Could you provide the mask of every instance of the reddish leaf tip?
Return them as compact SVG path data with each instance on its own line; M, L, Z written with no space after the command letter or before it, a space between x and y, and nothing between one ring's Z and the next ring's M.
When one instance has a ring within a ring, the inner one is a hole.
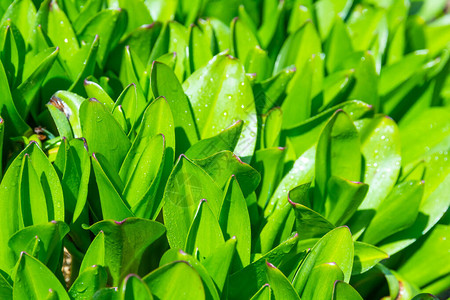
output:
M288 202L294 207L296 207L297 203L293 202L290 198L288 193Z
M275 268L276 270L276 268L272 263L268 262L266 262L267 266L271 268Z
M149 29L153 28L155 23L154 22L150 24L145 24L140 27L144 29Z
M115 224L119 225L123 225L127 220L127 218L123 219L125 220L119 221L115 221L114 220Z

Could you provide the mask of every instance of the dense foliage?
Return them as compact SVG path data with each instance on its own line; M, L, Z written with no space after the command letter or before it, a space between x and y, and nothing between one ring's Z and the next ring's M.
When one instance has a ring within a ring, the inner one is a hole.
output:
M436 299L427 293L444 295L450 284L450 230L447 210L450 203L450 17L444 0L17 0L0 1L0 179L0 299L312 299ZM62 271L64 247L70 254L70 278L64 278Z

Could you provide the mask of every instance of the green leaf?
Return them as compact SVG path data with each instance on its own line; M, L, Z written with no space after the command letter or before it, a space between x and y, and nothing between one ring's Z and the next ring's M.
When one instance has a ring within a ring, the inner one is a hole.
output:
M236 176L232 175L229 180L225 189L225 194L219 216L219 223L225 239L227 240L236 236L238 242L236 247L237 253L235 260L240 267L245 267L250 263L251 243L251 232L250 219L248 211L247 204L239 184L236 178Z
M288 84L295 74L296 68L292 66L282 70L275 75L262 81L258 82L253 85L253 90L255 97L255 101L256 109L258 114L266 115L272 110L278 110L277 106L279 106L284 97L286 92L286 88Z
M38 145L32 142L22 153L26 153L29 154L29 159L30 167L32 166L36 173L39 183L42 188L47 208L48 218L45 222L53 220L60 221L64 221L64 203L63 194L59 178L55 170L44 153Z
M326 62L326 66L329 73L331 74L335 72L345 60L353 51L353 47L348 28L340 17L337 17L334 22L334 26L331 28L330 37L325 41Z
M69 121L72 128L73 134L77 137L83 137L80 121L80 108L83 103L86 102L84 98L76 94L66 91L59 91L53 94L47 106L48 108L51 104L53 106L63 113Z
M387 268L381 264L376 265L382 272L388 282L389 290L391 298L397 298L401 300L411 299L415 295L419 294L419 289L415 286L404 280L402 276L396 272Z
M140 278L136 275L130 273L124 280L121 284L119 291L119 299L127 300L130 299L134 299L153 300L153 297L147 284Z
M360 4L355 7L352 12L348 19L347 24L351 38L352 38L352 44L356 52L357 51L362 51L368 49L373 39L379 23L385 12L384 10L373 7L368 5Z
M127 36L123 38L119 45L114 51L112 55L116 56L120 56L123 54L121 52L123 47L129 46L130 51L134 60L146 68L153 48L155 46L157 39L162 32L163 24L158 22L148 25L143 25L130 32Z
M440 299L430 294L424 293L420 293L422 294L419 294L413 297L412 300L435 300Z
M363 237L363 241L367 243L376 244L383 240L385 238L412 225L417 217L424 190L424 186L423 182L417 181L408 181L398 184L394 188L387 198L385 198L378 208L377 212L368 226Z
M314 54L310 57L302 65L303 67L301 72L296 73L290 83L292 87L288 92L288 94L281 107L284 113L283 124L283 128L286 129L293 128L309 118L322 106L322 93L321 93L323 82L324 73L323 70L323 64L324 56Z
M11 283L5 278L3 274L0 274L0 295L2 298L3 299L8 300L12 300L13 298L13 289Z
M331 299L336 300L363 300L363 299L355 289L350 285L349 284L342 281L337 281L334 285L333 298Z
M0 115L0 153L3 153L4 135L4 130L5 132L4 125L4 120L3 120ZM0 175L0 182L3 174L3 167L2 161L3 163L3 158L1 154L0 159Z
M276 211L282 208L288 201L288 192L298 186L308 183L313 179L314 173L315 160L316 150L315 144L301 156L296 160L292 167L287 174L286 174L277 187L273 195L267 205L264 211L264 215L268 216L272 214Z
M359 181L361 176L361 162L360 143L358 133L350 117L343 110L338 110L332 117L323 130L320 136L317 146L315 174L316 172L315 183L316 182L313 208L320 213L328 214L326 203L326 198L331 196L327 186L331 176L339 176L348 180L355 181Z
M90 153L102 154L114 169L112 171L118 172L121 165L131 145L130 142L118 123L114 118L101 103L94 99L89 99L80 106L80 118L83 135L88 144ZM114 147L109 146L113 143Z
M281 264L293 247L297 244L298 238L298 234L295 233L285 241L243 269L230 275L229 288L229 299L241 299L243 298L248 299L258 291L263 284L267 283L267 261L277 267Z
M324 78L323 83L323 103L319 110L319 112L323 111L346 100L349 96L357 81L355 79L355 70L353 69L348 70L338 71Z
M135 84L130 84L123 90L114 104L114 108L116 108L120 105L126 118L126 122L128 126L134 129L138 124L137 120L140 115L145 109L147 105L146 101L143 101L143 97L139 96L137 88ZM130 131L129 136L134 133L134 131Z
M114 300L118 293L115 287L111 287L113 288L103 288L96 292L92 298L94 300Z
M378 89L379 75L376 69L376 63L373 56L371 52L367 51L361 55L360 59L353 64L347 66L355 69L354 76L356 80L356 83L351 92L349 96L350 99L357 99L362 101L370 105L374 106L376 111L381 111L380 99Z
M29 39L32 34L33 27L35 23L36 17L36 8L31 0L22 0L20 1L5 1L8 2L12 2L4 13L0 23L2 24L8 19L12 20L19 30L25 41L29 41Z
M22 36L19 31L13 23L11 23L11 20L7 20L2 26L0 36L0 43L2 51L1 59L5 69L9 84L12 87L16 87L22 79L23 71L24 67L25 53L25 44Z
M400 141L399 132L396 124L391 118L381 115L377 115L366 123L360 131L361 143L361 151L363 155L365 164L364 178L364 182L370 186L366 196L360 206L358 211L350 222L354 234L366 227L368 223L371 210L377 209L383 199L387 197L389 193L396 183L401 167L400 163L401 159L400 152Z
M233 152L237 144L241 134L244 123L243 121L239 120L232 125L215 136L209 138L203 139L199 141L190 147L186 152L185 155L191 159L201 159L212 155L220 151L227 150Z
M281 108L275 108L270 110L265 121L264 132L262 138L264 141L264 148L276 147L279 145L280 133L282 126L282 118L283 116Z
M200 277L193 267L191 267L186 261L175 261L175 262L167 264L157 269L143 278L144 282L148 285L156 299L175 299L198 300L205 299L205 291ZM184 289L175 288L183 285Z
M67 149L65 155L65 162L61 184L63 188L64 195L67 201L66 209L67 219L72 218L72 222L75 223L82 214L86 206L89 180L91 172L91 163L85 139L73 139L67 143L67 139L63 139ZM57 168L57 162L53 165Z
M284 162L286 155L286 149L279 147L275 147L273 148L269 148L263 149L256 151L255 155L256 167L262 176L261 183L261 187L259 191L258 205L262 208L265 208L274 192L281 178L283 172L283 168Z
M332 298L334 287L336 281L342 281L344 277L343 273L337 265L334 262L317 265L312 269L305 287L302 293L302 299L308 300L309 299L327 300Z
M105 90L97 83L93 81L87 79L85 80L84 81L84 86L86 93L89 98L94 98L98 100L101 103L110 111L112 111L114 106L114 102Z
M369 270L379 262L382 260L390 258L388 254L379 248L372 245L361 242L356 241L354 244L355 254L354 258L352 271L352 275L359 274L363 273Z
M392 91L418 71L422 68L428 56L428 50L420 50L409 54L399 61L391 65L384 68L383 69L380 75L379 85L379 91L382 96L386 95Z
M256 145L257 119L253 94L242 65L239 61L225 54L221 54L216 56L204 67L198 70L189 77L183 84L183 88L190 101L196 120L197 127L203 139L216 135L238 120L244 120L244 127L235 151L237 155L241 156L244 161L248 161L252 155Z
M94 264L106 266L108 272L109 278L108 282L116 286L129 274L138 271L141 260L144 253L150 246L164 234L165 230L164 226L157 222L149 220L137 218L128 218L120 222L116 221L106 220L97 223L87 228L95 234L102 232L104 233L104 258ZM92 257L90 264L92 266L92 260L96 257Z
M46 104L47 109L48 109L53 120L57 128L59 135L60 136L64 138L73 139L73 135L72 128L67 117L64 112L58 109L58 108L51 104Z
M337 176L332 176L328 181L327 187L329 195L329 197L325 203L326 218L333 224L337 225L337 226L345 224L352 216L363 201L367 193L369 187L367 184L359 182L353 182Z
M355 241L354 244L354 255L352 271L352 275L361 274L369 270L382 260L389 258L389 255L381 249L366 243ZM299 241L296 248L296 252L299 253L315 246L315 245L319 239L313 238ZM294 271L297 269L295 267Z
M316 144L321 132L329 120L329 119L337 110L341 109L350 116L352 120L357 120L363 117L366 117L373 113L373 107L361 101L348 101L335 106L305 121L296 127L282 132L282 137L288 137L297 157L301 155L312 146Z
M20 115L16 107L12 98L8 81L3 64L4 63L0 63L0 109L2 117L7 124L11 124L5 127L7 137L12 136L21 136L31 129L25 122Z
M283 17L283 13L285 9L285 1L280 2L276 1L264 1L264 10L262 18L262 23L257 32L263 48L267 48L274 37L277 29L278 23L282 23Z
M127 32L128 32L144 24L149 24L153 23L153 21L147 6L143 1L135 0L118 0L121 9L124 9L127 13L128 17L128 21Z
M71 65L68 66L77 74L69 90L78 93L84 93L83 85L84 81L88 76L93 75L96 64L96 58L100 44L98 35L96 35L90 44L84 45L81 49L78 55L86 53L87 54L80 56L82 57L79 62L74 59L74 63L79 63L82 67L81 69L77 69Z
M44 192L39 179L38 175L30 161L29 155L25 153L20 176L20 189L19 212L19 216L22 228L36 224L41 224L49 221L48 210L47 205Z
M450 126L448 126L448 120L450 117L450 110L447 108L443 108L434 107L422 112L414 121L400 126L400 136L402 143L402 164L406 166L409 163L415 162L419 159L424 158L440 151L447 151L450 140Z
M105 219L122 220L126 218L134 216L128 204L121 194L122 190L117 188L116 181L110 177L109 177L107 172L115 172L110 169L109 164L99 157L98 158L94 153L91 160L99 193L99 203L91 203L91 208L98 220ZM118 177L116 172L114 176Z
M120 67L120 71L119 78L123 86L128 86L134 83L136 90L137 100L141 107L147 104L147 96L148 74L144 70L144 65L138 60L133 57L133 53L131 53L130 46L124 46ZM145 82L141 82L138 78L145 78Z
M447 252L444 250L449 248L449 243L448 238L450 231L450 226L438 224L424 242L408 259L398 270L398 273L407 281L419 287L422 287L433 282L441 277L447 276L450 271L449 267L450 263Z
M270 300L271 298L271 292L270 285L268 284L264 284L261 288L251 299L252 300Z
M263 50L258 46L256 46L252 49L250 49L247 55L247 58L244 64L246 72L252 74L256 74L256 80L258 81L265 80L269 78L271 74L271 63L267 51ZM256 100L259 94L253 93L257 95ZM258 104L257 107L258 110Z
M58 266L58 260L62 247L62 240L69 232L69 227L64 223L60 221L53 221L45 224L35 225L27 227L15 233L9 240L8 245L14 252L17 261L23 251L38 259L54 272L55 272ZM33 245L35 239L39 239L39 248L37 253L33 253Z
M226 289L225 285L228 279L229 273L233 271L230 270L236 248L237 240L235 237L231 237L224 245L218 247L211 256L203 261L205 267L213 279L220 294L223 294Z
M209 267L209 271L205 268L205 264L209 261L213 262L217 262L215 257L213 256L209 259L201 263L194 257L186 253L181 250L174 249L172 248L165 252L161 258L159 266L163 266L173 262L180 261L184 261L188 263L200 276L202 280L203 285L205 289L205 298L220 299L215 283L211 277L210 272L215 274L216 271L220 271L219 272L218 276L222 276L224 273L221 268L223 263L227 263L222 260L219 264L215 264ZM223 249L227 248L230 243L226 242ZM219 255L219 257L223 257Z
M176 10L178 2L179 1L172 0L168 1L156 0L149 0L151 1L146 1L144 2L149 10L152 17L155 20L164 22L165 21L169 21L173 20Z
M271 250L274 246L278 245L280 241L286 238L285 233L291 234L295 219L292 213L290 204L286 204L284 207L268 217L265 221L266 222L259 235L256 242L255 249L258 253L264 254Z
M37 67L29 74L24 74L24 78L26 78L17 88L12 91L12 95L17 106L19 111L21 112L21 116L25 118L30 110L37 96L47 74L52 67L56 59L59 52L59 48L50 48L44 52L45 54L50 53L42 59Z
M93 240L87 250L80 266L80 273L89 270L89 268L95 265L103 266L107 265L105 258L105 233L100 231Z
M213 30L211 25L208 20L198 19L198 26L192 23L189 28L189 38L188 57L191 74L202 67L204 67L213 56L212 48L211 46L213 43Z
M173 71L166 65L155 61L152 66L151 77L151 84L153 95L156 97L164 96L167 100L173 115L175 127L175 132L177 137L176 144L176 153L184 153L188 148L199 140L198 134L196 128L192 110L189 102L180 84Z
M296 220L296 231L300 233L300 239L306 239L318 237L322 237L322 236L336 227L321 215L313 210L301 204L293 202L289 199L290 203L294 209ZM272 215L275 216L275 213Z
M193 219L201 199L208 199L209 206L213 214L218 217L222 199L221 192L219 188L209 175L197 165L188 159L182 154L176 163L174 168L167 182L163 198L164 204L163 214L165 222L167 225L167 238L171 247L180 249L184 248L186 239Z
M254 168L240 160L236 155L229 151L222 151L203 159L193 160L195 164L199 166L214 180L218 187L224 190L228 181L233 174L239 183L245 198L247 198L257 187L260 181L260 175Z
M306 22L302 27L288 37L285 41L277 57L274 67L274 74L291 65L295 65L298 70L303 70L306 62L313 56L320 56L321 50L321 42L317 32L312 22ZM291 84L290 90L296 81L295 78Z
M188 70L187 65L187 58L186 47L188 47L188 31L185 27L178 23L173 21L174 22L169 22L168 31L170 36L169 45L169 52L177 53L177 59L174 72L175 72L176 76L181 83L184 79L185 74Z
M119 9L106 9L100 11L93 17L90 20L83 28L77 30L77 34L80 40L89 41L94 40L94 38L98 33L99 40L102 41L99 47L97 55L97 61L100 68L104 67L110 51L116 46L120 38L126 29L126 25L124 21L124 12Z
M147 218L156 216L158 212L159 203L156 202L156 195L164 166L165 140L163 135L160 134L155 136L150 140L145 149L139 156L133 165L132 173L125 183L125 187L123 192L123 196L127 201L131 207L132 211L139 217L143 217Z
M228 22L223 22L219 19L215 17L211 17L209 20L211 24L213 31L214 31L215 41L216 42L215 49L218 52L222 52L228 50L226 49L231 49L231 41L230 39L231 31L228 25L226 23Z
M245 22L236 17L232 22L230 30L231 30L231 34L232 48L236 57L240 59L244 63L248 61L248 57L251 52L255 47L259 46L258 40L254 33L248 26Z
M43 299L47 298L49 291L56 292L58 299L70 299L65 289L56 277L43 263L23 252L20 257L15 271L13 293L15 299Z
M214 253L214 251L224 243L224 238L219 224L216 217L209 206L209 204L206 199L201 199L197 210L189 230L186 240L185 251L189 254L194 255L201 261L203 261Z
M59 46L61 62L72 79L76 78L78 74L75 74L70 68L66 69L70 63L73 54L80 50L78 39L69 20L63 10L59 6L57 2L53 0L45 0L40 7L37 16L37 22L42 25L44 32L46 32L49 38L54 44ZM91 38L85 40L92 41L94 36Z
M281 271L272 264L268 262L266 270L267 270L267 278L270 286L276 298L281 299L300 299L297 293L291 284Z
M103 1L94 0L90 0L85 2L84 7L79 7L81 8L79 12L74 19L70 13L69 12L69 16L72 20L72 23L74 28L77 32L87 24L90 20L93 17L98 13L101 8Z
M293 280L293 284L297 292L301 293L307 284L308 279L314 267L326 263L336 263L336 264L344 274L344 281L349 282L351 274L354 256L354 248L350 230L346 227L339 227L330 231L317 242L298 270Z
M69 289L68 293L71 299L84 299L92 297L97 291L106 287L107 279L107 272L103 266L94 266L89 267L80 273Z

